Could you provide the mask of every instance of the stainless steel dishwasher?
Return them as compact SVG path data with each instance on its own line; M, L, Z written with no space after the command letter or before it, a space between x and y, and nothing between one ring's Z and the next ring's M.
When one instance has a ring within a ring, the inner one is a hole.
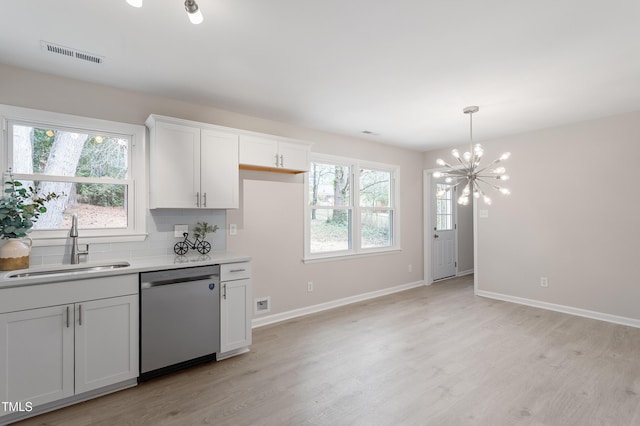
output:
M206 361L213 360L220 347L220 296L220 265L213 265L140 273L140 381Z

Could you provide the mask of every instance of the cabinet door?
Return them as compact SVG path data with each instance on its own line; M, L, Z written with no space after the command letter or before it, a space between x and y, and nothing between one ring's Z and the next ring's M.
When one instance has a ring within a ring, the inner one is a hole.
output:
M0 355L0 401L25 402L29 401L35 406L73 395L74 391L74 348L73 305L63 305L2 314L0 316Z
M201 152L200 161L201 179L202 207L222 209L239 207L238 194L239 187L238 150L238 135L203 129L201 133Z
M242 348L250 345L252 340L251 329L251 279L244 279L235 281L222 282L221 307L221 348L220 352L224 353L232 350Z
M78 303L75 306L75 385L76 393L84 392L133 378L138 376L138 356L139 350L138 329L138 295L131 295Z
M151 208L198 208L199 201L196 194L200 191L200 132L199 128L158 121L150 132L150 200Z
M252 166L271 168L275 168L279 167L278 147L278 141L266 138L241 135L240 137L239 160L240 164Z
M299 171L309 171L309 147L306 145L283 142L279 142L280 167L284 169Z

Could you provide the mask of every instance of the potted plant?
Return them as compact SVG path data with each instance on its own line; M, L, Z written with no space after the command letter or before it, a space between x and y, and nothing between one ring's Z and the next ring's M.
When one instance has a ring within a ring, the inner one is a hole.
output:
M60 196L53 193L44 195L38 193L31 187L25 188L21 182L14 179L10 173L9 180L5 182L5 189L0 202L0 238L7 241L0 248L0 270L11 270L29 268L29 255L32 242L27 236L39 216L47 211L45 203Z
M194 234L197 240L198 239L204 240L206 237L207 233L214 233L218 230L218 226L216 225L211 226L206 222L197 222L197 223L194 228Z

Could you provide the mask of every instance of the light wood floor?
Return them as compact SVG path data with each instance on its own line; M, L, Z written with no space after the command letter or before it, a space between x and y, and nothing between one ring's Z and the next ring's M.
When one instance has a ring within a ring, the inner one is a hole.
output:
M254 344L249 354L153 380L140 386L24 421L21 425L444 425L640 425L640 329L637 329L473 296L472 277L464 277L254 330Z

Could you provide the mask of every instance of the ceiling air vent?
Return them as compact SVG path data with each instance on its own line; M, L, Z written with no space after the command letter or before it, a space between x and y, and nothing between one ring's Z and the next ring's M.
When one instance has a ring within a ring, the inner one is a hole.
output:
M75 49L67 47L44 41L41 41L41 49L50 53L62 55L81 60L95 63L99 64L103 63L105 58L101 56L85 52Z

